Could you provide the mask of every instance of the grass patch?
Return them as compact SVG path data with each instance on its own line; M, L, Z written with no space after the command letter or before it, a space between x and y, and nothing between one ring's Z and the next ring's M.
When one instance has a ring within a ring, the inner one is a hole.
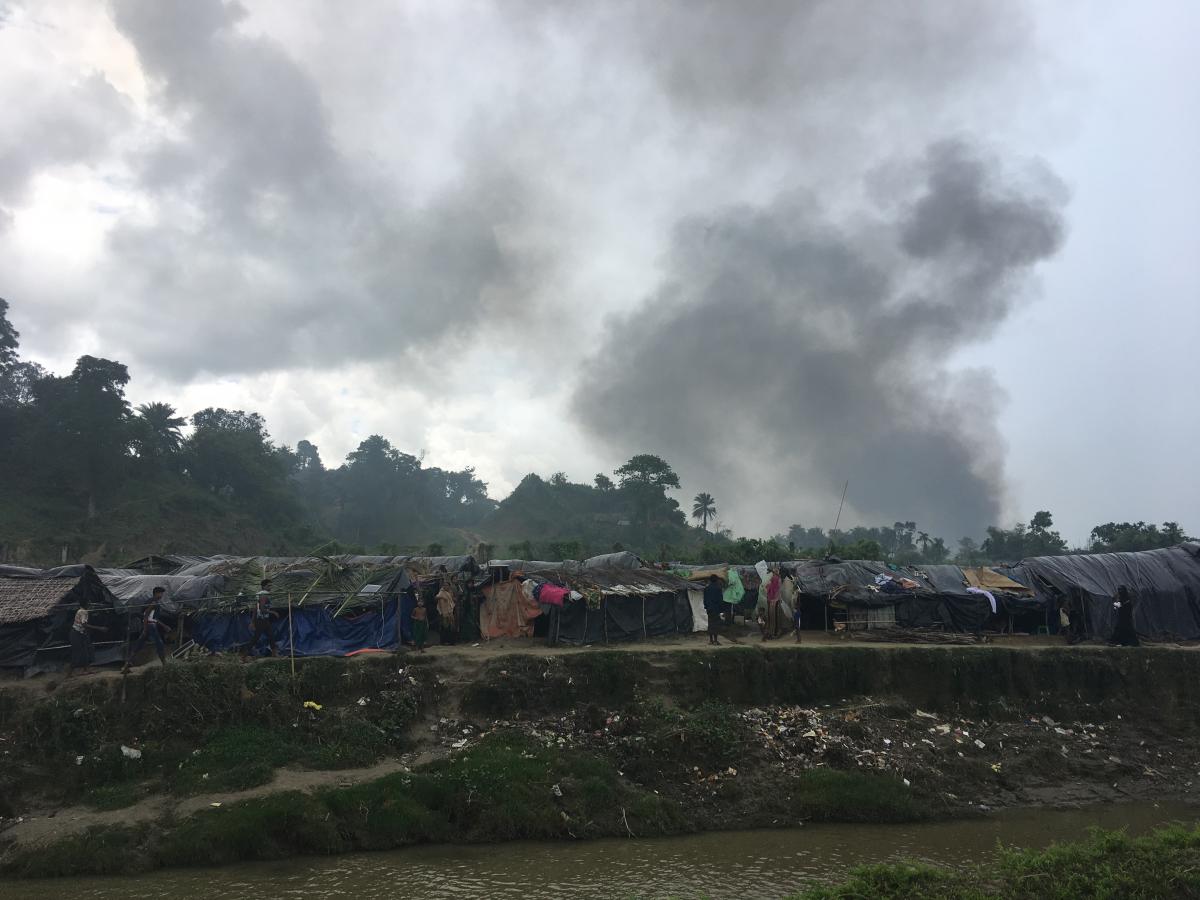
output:
M927 801L896 777L882 774L840 771L820 768L806 772L799 777L792 795L795 802L803 809L805 817L815 821L858 822L908 822L928 818L932 813Z
M88 791L83 798L83 803L97 810L113 810L125 808L135 804L149 793L146 786L127 782L115 784L99 786Z
M35 847L20 852L2 867L5 874L20 877L64 877L86 875L104 875L127 874L150 868L152 864L140 849L147 832L147 827L106 827L94 826L86 831L49 844Z
M686 710L666 705L660 698L652 698L639 705L637 715L644 740L644 752L660 761L668 761L680 764L689 769L695 765L708 769L737 765L746 737L744 723L734 708L726 703L708 700Z
M491 735L467 751L410 773L399 773L349 788L332 788L308 794L293 792L275 794L193 814L180 822L167 819L154 824L149 840L143 830L115 828L78 838L24 851L4 865L5 873L19 875L102 873L160 866L191 866L395 847L413 843L459 841L468 842L624 835L625 819L639 837L679 830L684 821L677 807L624 781L610 762L583 752L566 753L514 732ZM277 748L251 733L226 733L212 744L212 758L230 761L237 752L258 752L268 756ZM71 858L68 872L54 870L61 858Z
M189 794L212 791L243 790L269 782L273 776L275 768L293 761L301 752L297 742L281 730L251 725L242 725L217 731L204 745L182 763L171 787L176 793Z
M1146 899L1155 898L1200 898L1200 827L1173 825L1136 839L1124 833L1093 829L1088 838L1080 842L1054 845L1044 850L1003 850L997 862L960 872L909 862L858 868L843 883L798 894L795 900L846 900L869 897L885 900L973 900L999 897L1008 900L1076 900L1081 897Z

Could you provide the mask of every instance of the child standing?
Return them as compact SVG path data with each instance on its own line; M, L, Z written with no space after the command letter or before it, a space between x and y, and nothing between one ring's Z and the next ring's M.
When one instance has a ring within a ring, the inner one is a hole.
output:
M418 598L416 606L412 613L414 644L420 652L424 653L424 647L428 632L428 621L427 612L423 598Z

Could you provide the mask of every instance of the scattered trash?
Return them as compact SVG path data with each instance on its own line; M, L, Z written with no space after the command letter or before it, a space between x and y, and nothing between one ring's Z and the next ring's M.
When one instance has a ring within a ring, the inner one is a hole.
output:
M552 786L551 791L554 797L559 798L563 798L563 792L560 785L556 783Z
M121 745L120 749L123 756L128 759L133 760L142 759L142 753L140 749L128 747L124 745Z
M976 739L974 741L975 746L980 749L984 749L986 745L982 740Z
M315 711L319 711L323 708L321 704L319 704L312 700L308 700L303 703L303 708L311 709Z
M369 698L365 697L360 697L357 701L357 705L361 707L366 706L369 702Z
M218 801L210 802L210 806L214 808L218 808L222 806L222 803Z
M78 755L76 758L76 765L80 767L83 763L85 757L82 755Z

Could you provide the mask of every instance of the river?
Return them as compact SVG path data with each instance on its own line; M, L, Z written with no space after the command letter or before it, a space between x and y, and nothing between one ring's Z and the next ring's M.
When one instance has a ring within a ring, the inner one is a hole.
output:
M531 900L535 898L611 898L636 897L775 898L839 876L855 865L911 857L955 867L990 860L999 842L1024 847L1043 847L1054 841L1079 839L1093 825L1141 833L1171 821L1197 821L1200 809L1185 804L1140 802L1066 811L1029 810L1007 811L976 820L909 825L821 825L775 830L720 832L674 838L416 847L397 851L236 865L222 868L161 871L136 877L9 882L0 885L4 900L159 900L166 895L175 898L234 896L264 900L271 898L414 898L445 900L480 897Z

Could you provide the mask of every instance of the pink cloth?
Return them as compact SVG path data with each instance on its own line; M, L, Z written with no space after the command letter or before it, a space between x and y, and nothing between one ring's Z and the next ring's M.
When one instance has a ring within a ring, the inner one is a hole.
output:
M539 602L557 606L562 606L566 597L570 593L569 589L546 583L542 587L538 598Z
M766 595L769 603L774 603L778 601L781 587L781 581L777 573L772 573L771 577L768 583L766 591Z

